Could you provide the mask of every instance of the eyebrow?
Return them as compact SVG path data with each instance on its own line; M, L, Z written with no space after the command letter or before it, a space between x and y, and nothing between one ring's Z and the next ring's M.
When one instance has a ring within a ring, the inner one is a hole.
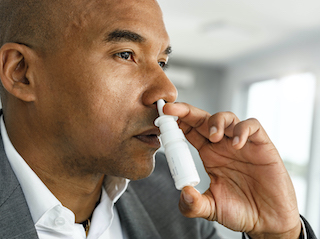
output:
M134 32L127 30L114 30L114 31L108 34L107 33L106 40L108 42L136 42L140 43L146 41L146 39L140 35Z

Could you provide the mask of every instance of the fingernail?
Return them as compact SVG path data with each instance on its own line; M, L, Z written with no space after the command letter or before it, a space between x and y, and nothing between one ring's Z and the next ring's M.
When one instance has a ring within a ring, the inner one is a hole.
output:
M210 136L216 133L217 133L217 129L214 125L213 127L211 127L209 132Z
M234 138L232 144L232 146L234 146L238 144L239 142L240 141L238 136L237 136L235 137Z
M182 194L184 201L188 204L192 204L193 202L193 197L191 195L187 194L183 191Z

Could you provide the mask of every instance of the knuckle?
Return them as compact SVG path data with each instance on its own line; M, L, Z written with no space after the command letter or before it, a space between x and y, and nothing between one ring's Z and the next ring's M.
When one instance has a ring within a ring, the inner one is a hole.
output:
M219 123L219 122L223 123L224 122L228 122L232 121L233 122L236 118L235 114L229 111L224 111L226 112L218 112L211 116L212 120L213 121Z
M219 112L215 114L216 116L222 118L229 117L232 116L230 117L235 117L235 114L233 112L229 111L222 111L224 112Z
M245 121L247 121L252 124L260 125L260 123L258 119L254 118L250 118Z

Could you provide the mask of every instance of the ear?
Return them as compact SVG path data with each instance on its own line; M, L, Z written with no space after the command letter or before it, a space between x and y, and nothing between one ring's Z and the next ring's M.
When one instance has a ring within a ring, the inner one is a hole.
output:
M0 52L0 79L4 88L12 95L21 100L27 102L35 101L34 83L32 78L32 74L29 74L29 66L34 58L35 54L32 49L24 45L13 43L6 43L1 47Z

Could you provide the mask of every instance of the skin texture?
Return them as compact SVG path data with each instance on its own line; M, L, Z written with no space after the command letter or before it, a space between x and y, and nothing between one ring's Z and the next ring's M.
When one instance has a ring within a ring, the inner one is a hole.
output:
M11 15L4 11L0 16L3 30L0 37L2 44L0 51L0 76L3 87L1 96L5 122L10 140L18 152L59 200L76 214L76 222L81 222L90 216L100 195L104 174L128 178L134 180L146 177L152 172L154 165L153 155L160 145L157 136L160 132L152 123L157 116L156 101L163 98L168 102L175 102L177 91L161 68L166 64L170 50L169 38L165 29L160 8L155 0L84 0L54 1L40 0L14 1L0 0L0 9L13 9ZM181 195L180 208L183 214L189 217L202 217L216 221L234 230L247 232L254 238L298 238L301 229L294 191L289 177L276 150L257 120L240 121L231 113L221 113L211 116L205 112L186 104L165 104L164 113L179 116L180 127L184 130L188 139L199 151L211 180L210 189L202 195L190 187L184 188ZM42 19L46 24L42 23L34 19Z

